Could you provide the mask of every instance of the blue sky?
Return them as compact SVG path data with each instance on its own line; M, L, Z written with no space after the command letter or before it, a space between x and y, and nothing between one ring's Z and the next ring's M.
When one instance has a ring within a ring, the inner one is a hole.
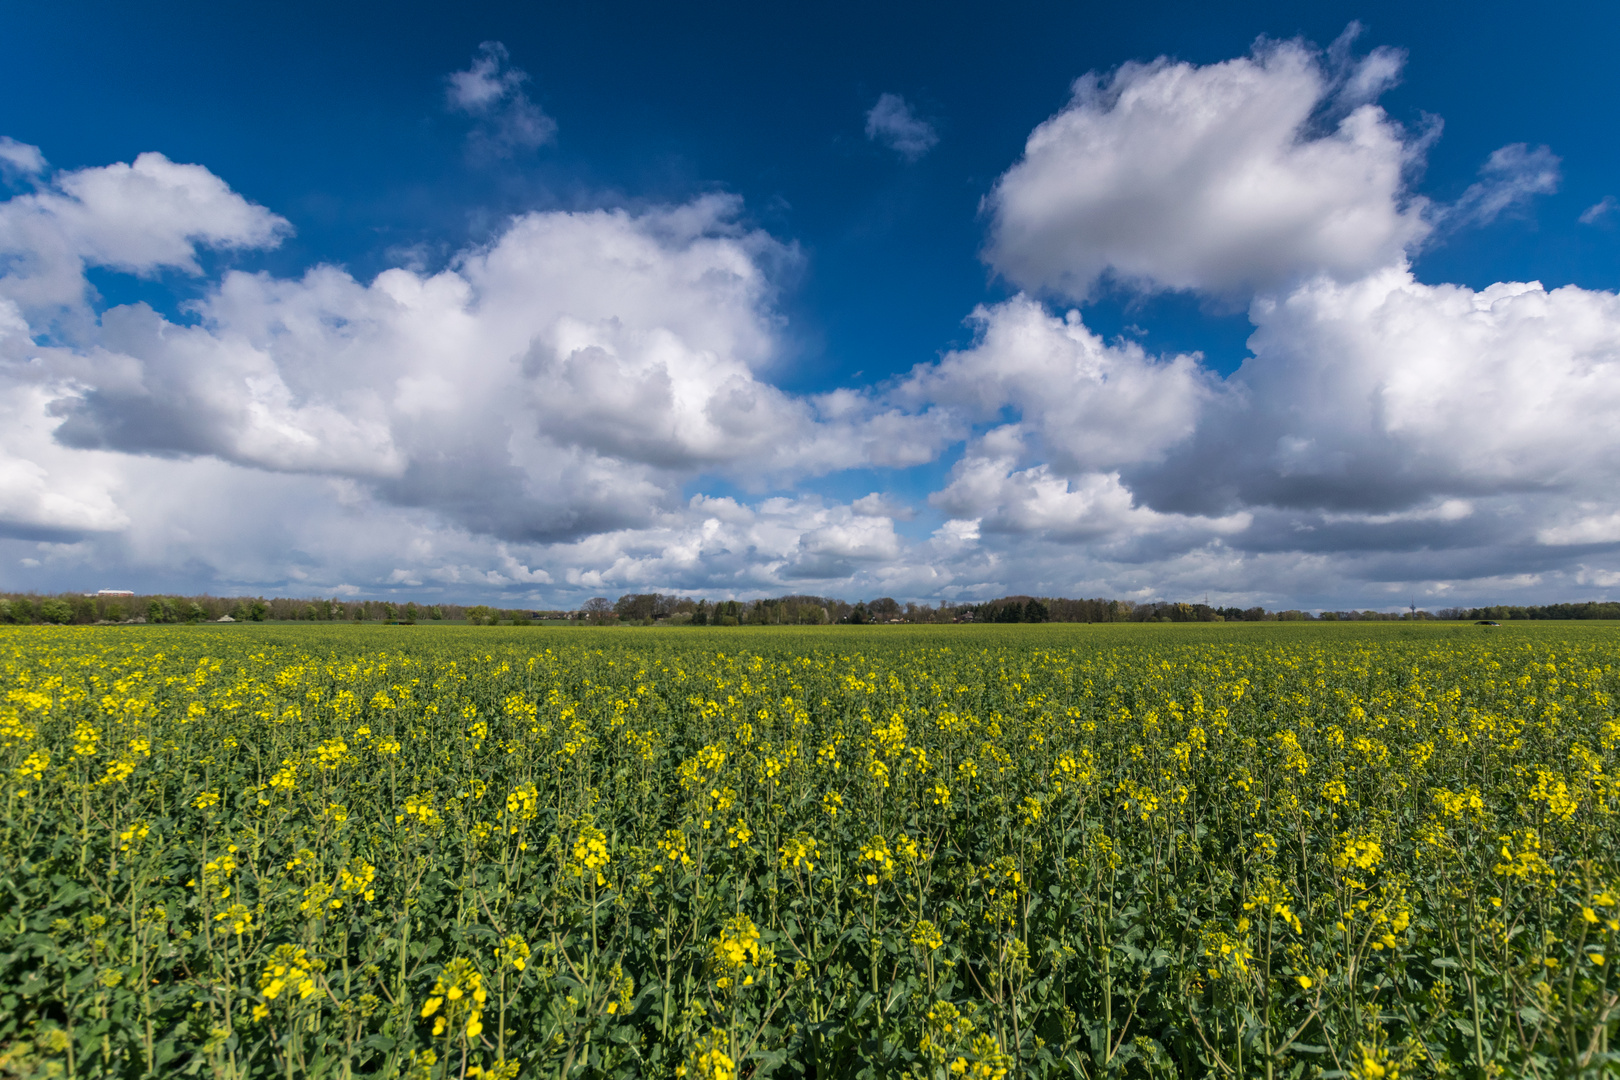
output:
M0 366L0 588L111 587L499 597L549 604L632 590L970 599L1014 591L1354 607L1608 595L1620 582L1620 512L1609 493L1620 453L1607 436L1618 386L1615 92L1603 52L1620 16L1597 5L1474 7L1465 19L1425 5L891 6L592 6L126 5L65 3L3 13L0 132L11 140L1 293L15 312ZM471 288L401 315L403 280Z

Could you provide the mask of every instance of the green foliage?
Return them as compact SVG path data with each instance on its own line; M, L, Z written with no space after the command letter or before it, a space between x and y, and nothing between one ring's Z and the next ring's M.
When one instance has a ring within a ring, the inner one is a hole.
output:
M50 624L67 624L73 620L73 610L66 601L58 598L51 598L43 601L38 605L38 615L41 621Z
M1196 623L1153 625L687 631L363 626L119 629L37 627L0 630L0 757L4 778L0 1060L7 1075L828 1077L1613 1076L1620 990L1611 960L1620 923L1620 720L1612 627Z

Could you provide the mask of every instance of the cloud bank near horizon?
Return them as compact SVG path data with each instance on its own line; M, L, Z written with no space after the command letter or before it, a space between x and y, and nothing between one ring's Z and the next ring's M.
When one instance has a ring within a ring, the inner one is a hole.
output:
M128 585L301 593L406 590L570 603L588 595L656 589L718 596L789 592L968 600L1014 592L1341 606L1604 594L1620 584L1620 425L1604 422L1620 409L1620 298L1609 292L1508 281L1480 289L1417 280L1409 260L1425 244L1526 207L1560 180L1552 150L1513 143L1482 162L1479 182L1445 206L1412 187L1437 128L1405 132L1377 104L1405 62L1393 49L1351 57L1347 39L1322 53L1297 42L1261 42L1250 55L1203 67L1164 59L1085 76L986 195L988 266L1024 291L968 313L974 340L887 382L804 393L782 389L791 351L778 290L805 255L752 224L739 199L712 194L681 205L522 213L436 271L394 267L364 282L329 264L290 278L207 266L281 243L292 226L205 168L146 152L130 163L52 173L40 148L0 141L7 178L23 190L0 205L0 583L12 588ZM1186 292L1246 308L1254 329L1243 366L1222 379L1196 353L1161 355L1087 327L1083 305L1100 289ZM469 148L490 157L538 149L557 131L496 42L446 81L446 104L472 122ZM90 274L201 278L203 293L177 313L100 301ZM868 136L915 162L938 137L893 94L868 114ZM876 476L880 490L846 500L816 493L820 480ZM949 465L922 499L882 480Z

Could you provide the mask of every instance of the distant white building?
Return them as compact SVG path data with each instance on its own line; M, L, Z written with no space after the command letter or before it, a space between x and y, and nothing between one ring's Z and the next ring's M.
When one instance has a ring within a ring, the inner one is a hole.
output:
M236 621L233 617L227 614L220 617L216 622L227 623L232 623Z
M132 590L103 589L98 591L95 595L99 597L132 597L136 594Z

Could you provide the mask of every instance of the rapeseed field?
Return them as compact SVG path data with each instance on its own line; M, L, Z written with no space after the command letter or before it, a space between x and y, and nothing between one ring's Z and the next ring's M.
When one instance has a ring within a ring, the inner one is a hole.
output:
M361 627L33 628L0 631L0 742L5 784L0 839L0 1074L10 1076L813 1077L1471 1077L1615 1075L1620 1008L1618 628L1610 626L1024 627L792 631Z

